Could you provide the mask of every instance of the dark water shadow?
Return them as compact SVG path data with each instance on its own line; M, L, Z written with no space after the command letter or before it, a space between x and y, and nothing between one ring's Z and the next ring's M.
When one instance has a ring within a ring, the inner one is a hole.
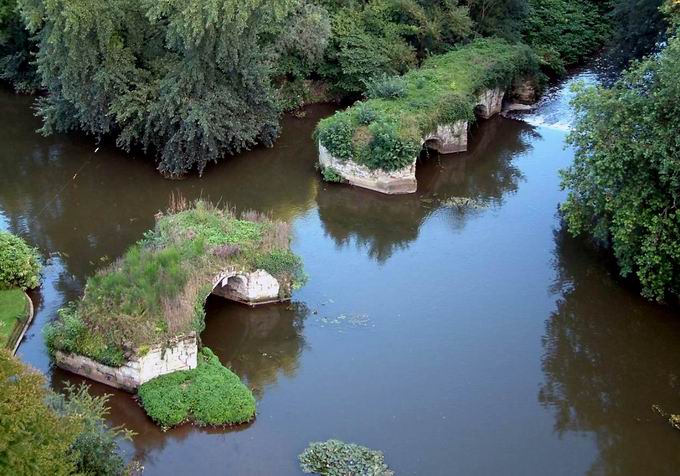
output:
M515 158L530 151L531 141L536 139L537 133L533 127L523 122L498 117L480 123L472 128L468 153L441 155L433 151L424 151L417 164L418 190L416 194L401 196L388 196L345 185L327 184L320 189L316 198L325 232L340 246L354 245L366 249L369 255L378 262L386 262L396 250L404 250L418 238L420 228L430 215L440 210L445 209L452 227L462 231L468 219L492 208L500 207L507 195L516 192L523 178L521 171L513 164Z
M554 431L561 436L569 432L593 434L599 454L589 473L614 475L675 474L680 466L680 434L651 409L656 403L668 412L680 412L680 322L677 310L645 301L634 290L621 285L620 279L612 275L610 262L561 231L556 233L554 261L556 276L552 292L558 296L556 309L546 322L542 366L545 378L538 395L538 401L555 415Z

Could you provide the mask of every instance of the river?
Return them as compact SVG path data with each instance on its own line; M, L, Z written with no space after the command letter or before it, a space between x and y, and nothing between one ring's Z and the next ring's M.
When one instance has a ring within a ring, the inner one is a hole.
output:
M293 303L252 309L211 297L207 303L207 327L201 338L255 391L259 413L253 424L231 430L209 430L186 426L163 433L149 421L131 396L94 383L93 392L112 393L110 421L136 431L134 441L123 445L128 457L140 458L147 475L300 475L296 457L310 441L338 438L382 450L397 475L486 475L675 474L680 466L680 434L652 411L652 404L680 413L680 321L672 310L645 301L617 278L609 263L561 231L556 207L566 194L559 187L558 170L569 165L574 153L563 145L569 125L569 84L580 79L593 80L585 70L553 88L538 110L521 121L498 117L475 127L470 152L452 156L423 156L418 166L419 193L409 196L385 196L341 185L322 183L315 169L316 149L310 135L318 119L333 112L329 106L310 106L304 118L285 117L282 136L273 149L259 148L206 168L204 177L171 182L160 178L151 162L79 136L40 137L30 98L0 92L2 116L0 163L0 226L22 236L48 258L41 289L32 293L38 313L17 355L46 374L54 389L80 379L50 366L40 330L64 303L80 296L87 276L141 237L173 192L219 201L240 210L254 209L294 223L294 249L304 260L310 283L295 293Z

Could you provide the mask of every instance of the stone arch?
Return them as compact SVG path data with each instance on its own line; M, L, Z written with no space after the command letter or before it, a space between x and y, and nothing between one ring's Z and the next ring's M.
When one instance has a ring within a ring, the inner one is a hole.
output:
M225 271L216 276L213 282L212 294L234 301L250 305L257 305L284 301L288 299L282 296L282 284L274 277L266 271L262 270L258 270L250 272L237 271Z
M423 140L423 145L442 154L448 154L467 151L468 138L468 125L467 121L458 121L452 124L439 125L436 130L426 136Z

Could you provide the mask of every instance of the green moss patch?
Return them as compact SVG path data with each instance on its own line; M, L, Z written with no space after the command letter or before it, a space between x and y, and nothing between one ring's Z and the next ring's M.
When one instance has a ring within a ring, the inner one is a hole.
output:
M203 201L192 204L175 204L170 212L157 215L156 226L126 252L124 256L89 279L82 299L61 310L57 319L46 328L45 337L50 351L60 350L84 355L107 365L120 366L131 355L155 345L161 345L176 336L202 331L204 324L204 301L211 290L213 281L220 272L227 270L242 272L264 269L280 281L283 297L288 297L292 289L303 284L305 280L301 259L290 251L290 230L287 224L273 221L255 213L239 217L229 211L215 207Z
M252 420L255 415L255 400L252 393L241 381L238 376L222 365L210 349L204 348L200 351L197 369L176 372L158 377L141 385L138 391L139 401L146 412L157 424L167 428L186 422L194 422L200 425L230 425L244 423Z
M7 290L0 290L0 347L6 347L9 343L8 341L12 335L17 325L26 317L28 306L24 292L20 289L11 289Z
M513 44L497 39L480 39L445 54L431 57L421 67L398 78L385 77L367 82L367 99L342 112L321 121L316 129L316 137L333 156L342 160L352 160L373 169L389 171L400 169L410 164L420 151L422 138L442 124L451 124L457 121L473 121L478 95L486 89L508 88L514 80L539 75L538 59L527 45Z

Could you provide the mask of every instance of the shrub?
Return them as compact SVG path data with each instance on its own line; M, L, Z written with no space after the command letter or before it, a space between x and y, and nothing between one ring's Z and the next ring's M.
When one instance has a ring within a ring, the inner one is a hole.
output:
M327 182L335 183L339 183L343 182L343 178L336 170L331 167L324 167L321 172L323 180Z
M65 389L65 395L53 394L47 400L49 405L56 413L65 417L72 416L77 418L80 425L80 431L71 445L70 451L76 456L77 474L104 476L119 476L133 474L137 466L136 461L127 466L120 453L119 440L131 440L133 433L121 427L110 427L105 418L109 411L107 404L109 396L93 396L89 394L89 386L82 384L78 387L67 385Z
M142 407L153 420L164 428L168 428L184 422L192 421L200 425L230 425L244 423L252 420L255 415L255 400L251 392L233 372L223 366L209 348L203 348L200 353L197 369L176 372L158 377L140 386L138 394Z
M406 82L402 77L396 76L388 76L384 74L380 77L373 78L364 82L365 86L365 91L364 95L368 98L382 98L391 99L402 97L406 94Z
M394 474L385 463L382 452L374 450L361 446L331 439L325 442L319 442L311 443L299 457L302 470L306 473L313 473L328 476L346 476L350 475L365 476L390 476Z
M0 475L50 475L63 476L75 474L84 475L119 476L133 474L137 465L133 463L127 466L119 453L118 438L129 439L131 433L119 427L113 428L109 427L104 417L108 411L106 404L109 396L95 397L89 395L87 386L73 387L67 386L65 396L55 394L47 388L44 376L22 363L5 349L0 349L0 449Z
M561 207L569 231L574 235L586 235L612 250L623 276L635 275L640 282L642 295L660 301L670 296L680 296L680 172L678 132L680 128L680 92L677 79L680 75L680 38L673 38L661 53L635 65L612 87L579 88L574 103L577 121L568 141L576 148L574 164L562 173L562 186L570 191L566 201Z
M0 349L0 446L1 450L0 465L0 473L10 475L50 474L62 476L75 473L76 459L70 449L80 429L77 419L72 416L60 417L44 402L49 393L46 387L44 377L36 371L23 364L4 349Z
M40 282L40 273L41 269L40 258L36 249L30 247L20 238L9 233L0 231L0 289L4 289L18 287L24 290L37 287Z
M562 73L564 65L574 64L583 59L604 43L607 26L607 17L592 0L529 0L530 13L524 17L524 40L536 49L544 65L558 73Z
M276 278L280 278L284 281L291 280L293 288L296 289L304 285L307 279L303 269L302 260L296 255L289 250L279 249L274 249L269 252L258 256L255 261L255 266L266 271Z
M356 109L357 119L360 125L369 125L377 119L378 115L377 111L370 106L365 103L359 103L355 105Z

